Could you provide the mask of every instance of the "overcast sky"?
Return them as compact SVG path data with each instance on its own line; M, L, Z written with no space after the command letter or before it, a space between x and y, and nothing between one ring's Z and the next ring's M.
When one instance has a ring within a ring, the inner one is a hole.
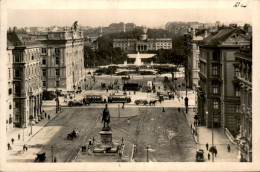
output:
M112 23L124 22L125 23L131 22L137 25L144 25L148 27L164 27L167 22L172 21L182 21L186 22L190 21L207 22L213 23L218 20L222 23L236 23L241 24L248 23L252 24L252 16L250 8L232 8L233 3L229 3L228 5L215 3L204 6L207 1L199 1L195 3L180 4L179 0L177 4L157 3L161 1L156 1L156 3L149 3L149 1L131 1L131 4L123 3L129 1L115 1L119 3L107 3L107 0L103 3L92 5L89 3L86 4L82 3L72 3L77 1L67 1L61 0L60 2L71 2L65 6L63 5L67 3L61 3L55 5L57 1L52 1L53 3L42 3L42 5L31 3L34 2L40 2L38 1L29 1L30 6L25 3L14 3L10 5L7 11L7 26L9 27L18 26L16 27L44 26L46 27L55 25L58 26L71 26L74 21L78 21L80 25L90 26L94 27L101 26L107 26ZM183 7L189 6L191 4L193 9L188 9ZM55 7L59 9L50 9ZM90 9L81 9L87 7ZM85 0L80 2L86 2ZM115 2L114 0L109 2Z

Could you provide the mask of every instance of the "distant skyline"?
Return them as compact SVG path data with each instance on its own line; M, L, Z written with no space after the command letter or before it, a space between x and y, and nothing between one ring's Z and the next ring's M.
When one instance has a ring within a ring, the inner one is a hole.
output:
M128 23L134 23L139 26L144 25L151 28L163 28L167 22L174 22L178 21L187 22L214 23L218 21L225 24L233 23L237 23L238 25L242 25L246 23L252 24L252 14L250 8L243 8L239 9L232 8L228 9L112 9L50 9L9 9L7 12L7 27L32 27L37 26L41 27L60 26L71 26L75 20L81 25L86 26L96 27L103 26L105 27L112 23L117 23L121 22Z

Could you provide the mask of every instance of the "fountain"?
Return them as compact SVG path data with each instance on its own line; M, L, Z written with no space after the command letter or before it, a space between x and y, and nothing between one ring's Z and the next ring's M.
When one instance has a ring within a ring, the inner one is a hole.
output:
M140 55L138 51L135 62L134 61L134 65L140 66L141 64L142 66Z

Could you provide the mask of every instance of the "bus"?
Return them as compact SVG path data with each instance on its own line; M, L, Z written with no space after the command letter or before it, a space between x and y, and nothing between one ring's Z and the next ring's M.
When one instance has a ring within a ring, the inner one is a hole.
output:
M131 98L124 95L110 95L112 96L108 96L108 102L111 103L127 103L131 102Z

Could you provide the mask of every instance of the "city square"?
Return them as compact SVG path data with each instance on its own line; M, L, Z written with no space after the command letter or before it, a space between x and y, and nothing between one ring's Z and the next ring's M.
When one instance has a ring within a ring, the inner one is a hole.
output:
M18 12L14 9L8 11L8 24L6 30L5 64L6 78L5 86L7 87L4 112L6 137L5 148L5 160L7 164L18 163L48 164L63 163L69 164L98 163L103 162L124 164L185 163L212 165L233 162L240 164L247 162L252 163L253 148L252 121L252 52L253 26L247 16L236 23L236 17L229 19L222 16L230 14L229 10L203 11L192 9L194 16L183 10L175 11L182 17L180 21L170 15L173 11L168 9L156 11L135 9L130 14L125 10L67 10L39 9L38 15L32 10L22 10ZM33 18L32 14L47 21L41 23ZM20 23L21 17L32 21ZM106 20L97 13L109 16ZM91 20L87 16L96 16L95 20ZM143 16L144 21L135 20ZM68 20L60 20L66 15ZM155 20L147 20L146 15ZM51 15L54 20L48 20Z

